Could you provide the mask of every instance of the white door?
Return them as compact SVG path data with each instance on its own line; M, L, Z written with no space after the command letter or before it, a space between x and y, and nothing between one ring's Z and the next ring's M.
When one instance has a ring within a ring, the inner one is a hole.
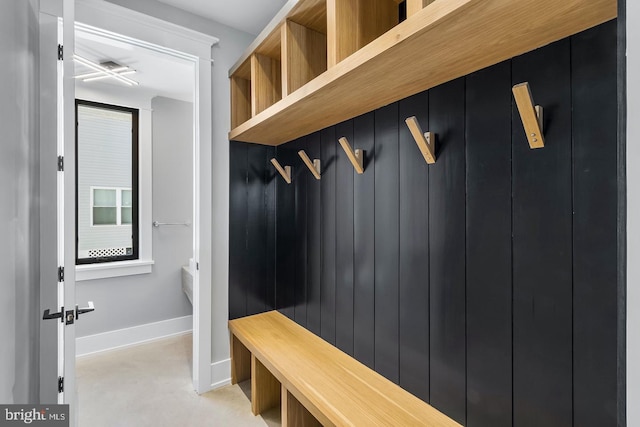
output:
M75 324L79 314L92 310L91 303L88 307L78 308L75 299L75 113L75 92L73 55L74 49L74 0L63 0L63 11L41 11L41 49L57 49L55 58L48 53L42 55L41 91L56 93L51 96L41 95L41 114L45 115L41 124L41 130L49 130L55 127L57 165L55 170L48 167L48 163L56 160L49 157L54 152L48 146L53 144L54 136L44 132L41 136L42 152L47 158L41 158L44 182L55 182L56 199L43 193L42 202L56 203L55 221L41 224L45 227L55 225L55 250L44 250L42 266L47 266L47 275L54 258L58 270L57 285L57 303L55 307L48 307L43 314L43 321L48 323L40 331L53 331L52 326L48 322L55 322L57 326L57 351L53 352L46 344L40 358L46 357L48 361L40 366L45 366L52 357L58 362L55 377L53 370L45 369L41 379L41 389L51 390L52 386L57 389L57 402L70 405L70 426L77 426L76 386L75 381ZM55 112L56 117L55 124L46 125L47 117ZM45 404L50 402L50 392L40 393ZM53 281L44 279L41 286L49 290ZM56 60L57 81L53 83L54 68L50 62ZM53 208L44 206L43 212L53 213ZM43 244L42 248L53 249L54 245ZM52 40L56 40L58 45L52 44Z
M74 0L63 0L63 49L62 74L63 78L62 87L62 124L63 128L61 146L64 163L64 171L60 172L59 183L59 220L62 225L58 228L59 242L59 248L58 255L65 272L61 287L65 313L63 331L57 335L62 359L59 364L63 369L64 387L61 400L70 406L71 427L77 424L76 416L75 349L75 326L76 316L75 281L75 253L76 249L75 238L75 140L75 95L74 64L73 57L75 49L75 19Z

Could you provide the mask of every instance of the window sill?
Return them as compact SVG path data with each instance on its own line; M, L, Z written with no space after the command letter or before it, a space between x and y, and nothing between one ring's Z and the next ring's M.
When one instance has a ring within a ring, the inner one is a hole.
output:
M133 261L124 261L76 266L76 282L115 277L138 275L151 273L154 262L153 260L135 260Z

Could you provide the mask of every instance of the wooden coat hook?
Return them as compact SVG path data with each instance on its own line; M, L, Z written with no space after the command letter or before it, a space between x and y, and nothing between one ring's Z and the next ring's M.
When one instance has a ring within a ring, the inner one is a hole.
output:
M432 132L423 132L421 127L416 117L412 116L405 120L406 123L417 145L425 160L429 164L433 164L436 162L435 149L435 134Z
M512 90L521 118L528 141L531 149L544 148L543 121L543 109L540 105L535 105L528 82L524 82L513 86Z
M304 150L300 150L298 153L301 158L306 165L317 180L321 180L321 163L320 159L314 159L312 162Z
M364 160L364 151L360 149L353 150L346 137L339 138L339 142L343 149L347 155L354 168L358 174L363 174L364 170L363 162Z
M272 157L271 162L287 183L287 184L291 184L292 180L291 166L286 166L283 168L278 161L274 158L273 159Z

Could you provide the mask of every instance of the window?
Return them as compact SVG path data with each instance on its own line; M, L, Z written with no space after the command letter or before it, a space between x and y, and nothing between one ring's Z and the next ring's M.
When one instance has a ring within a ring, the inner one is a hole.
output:
M87 264L138 259L139 228L138 223L138 110L124 107L77 100L76 105L76 237L76 264Z
M91 222L92 226L119 226L132 224L132 191L128 188L101 188L91 187L92 200L91 205Z

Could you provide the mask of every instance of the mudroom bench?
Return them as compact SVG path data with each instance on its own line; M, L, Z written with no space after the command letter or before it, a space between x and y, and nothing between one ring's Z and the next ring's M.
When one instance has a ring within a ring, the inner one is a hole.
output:
M277 311L272 311L229 321L231 336L231 367L233 384L251 379L251 402L252 412L257 415L270 408L281 406L283 427L292 426L416 426L451 427L461 425L335 347L305 329Z

